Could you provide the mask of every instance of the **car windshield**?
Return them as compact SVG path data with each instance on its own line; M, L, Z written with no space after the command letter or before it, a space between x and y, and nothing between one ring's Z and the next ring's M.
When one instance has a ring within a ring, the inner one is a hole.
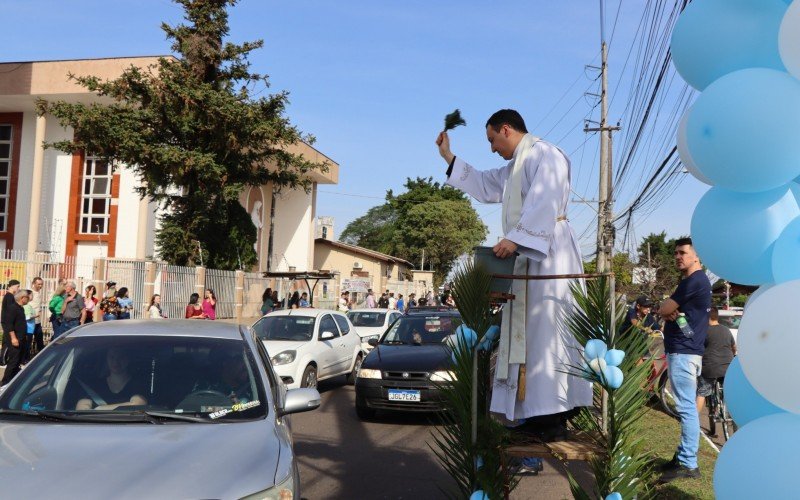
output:
M386 317L386 313L372 312L362 312L352 312L348 313L348 317L353 325L357 327L379 327L383 326Z
M382 340L382 344L412 344L416 345L441 343L454 333L457 326L461 324L460 316L423 316L404 316L394 322Z
M720 324L727 327L731 329L738 329L741 321L742 315L724 315L720 314L718 320Z
M101 421L141 421L183 420L203 422L219 422L263 418L267 411L265 391L253 354L245 341L241 340L179 336L109 336L68 337L51 345L32 361L0 396L0 418L9 415L37 416L46 415L78 420Z
M268 315L254 324L252 328L259 339L269 341L300 341L304 342L312 339L316 318L310 316L288 315Z

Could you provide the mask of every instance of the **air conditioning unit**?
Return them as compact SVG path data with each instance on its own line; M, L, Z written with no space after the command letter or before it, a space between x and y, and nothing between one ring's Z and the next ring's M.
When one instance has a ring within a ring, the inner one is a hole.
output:
M353 269L362 269L363 267L362 263L358 261L355 261L353 264Z

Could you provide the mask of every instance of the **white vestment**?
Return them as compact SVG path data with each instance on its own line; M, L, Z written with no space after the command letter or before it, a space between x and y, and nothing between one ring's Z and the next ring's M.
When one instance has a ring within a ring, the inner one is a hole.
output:
M566 320L574 304L569 285L570 279L528 280L526 331L526 393L523 401L517 401L518 364L510 364L507 379L494 381L490 411L503 414L510 420L553 414L592 404L591 382L564 373L570 365L581 366L580 346L568 330ZM533 145L525 161L522 183L523 204L520 220L504 237L518 245L517 251L528 258L528 274L535 275L575 274L584 272L578 242L566 217L570 193L570 163L565 154L552 144L540 140ZM514 163L513 159L504 167L487 171L478 171L457 157L447 183L464 191L483 203L502 203L504 189Z

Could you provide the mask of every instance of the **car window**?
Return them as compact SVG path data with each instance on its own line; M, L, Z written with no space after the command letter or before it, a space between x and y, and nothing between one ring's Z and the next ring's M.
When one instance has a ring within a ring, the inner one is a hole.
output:
M269 315L260 319L253 325L252 329L259 339L266 341L274 340L287 341L300 341L304 342L312 340L316 318L312 316L292 315Z
M350 331L350 326L348 321L346 317L341 315L335 314L333 316L341 332L342 336L347 335Z
M356 311L354 312L349 312L348 317L353 325L357 327L383 327L387 315L386 313L367 311Z
M416 316L403 316L391 326L382 340L383 344L435 344L444 342L454 333L457 326L461 324L460 316L446 316L418 315Z
M326 314L321 318L320 322L319 331L319 335L321 336L323 332L327 331L333 333L335 338L340 336L336 323L330 315Z
M174 336L137 336L108 336L74 337L53 344L35 358L0 396L0 410L41 411L63 412L72 416L87 415L88 421L123 422L145 418L167 418L173 414L185 419L195 417L207 421L231 421L265 417L267 410L267 398L255 355L244 340ZM159 413L160 417L147 416L144 412ZM11 418L6 414L0 418Z
M731 315L729 316L720 314L718 320L720 324L727 327L731 329L738 329L741 321L742 315Z
M390 319L389 324L392 324L395 320L401 316L401 314L395 313L391 315Z

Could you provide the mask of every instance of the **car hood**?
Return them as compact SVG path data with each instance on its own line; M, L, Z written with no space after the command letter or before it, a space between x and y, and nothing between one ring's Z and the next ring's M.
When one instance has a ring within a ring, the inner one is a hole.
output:
M304 346L310 343L309 341L281 341L265 340L267 341L262 341L270 357L274 356L286 350L300 350Z
M381 335L385 330L385 328L381 326L377 327L353 327L358 335L363 338L375 335Z
M273 486L281 448L289 450L275 431L269 418L264 420L225 424L180 423L158 424L106 424L82 423L56 424L37 421L18 423L5 422L0 425L0 480L5 498L24 498L32 495L42 498L239 498Z
M419 371L435 371L439 369L448 369L452 366L451 351L445 344L417 345L385 345L381 344L371 351L362 364L362 368L377 369L384 371L390 370Z

